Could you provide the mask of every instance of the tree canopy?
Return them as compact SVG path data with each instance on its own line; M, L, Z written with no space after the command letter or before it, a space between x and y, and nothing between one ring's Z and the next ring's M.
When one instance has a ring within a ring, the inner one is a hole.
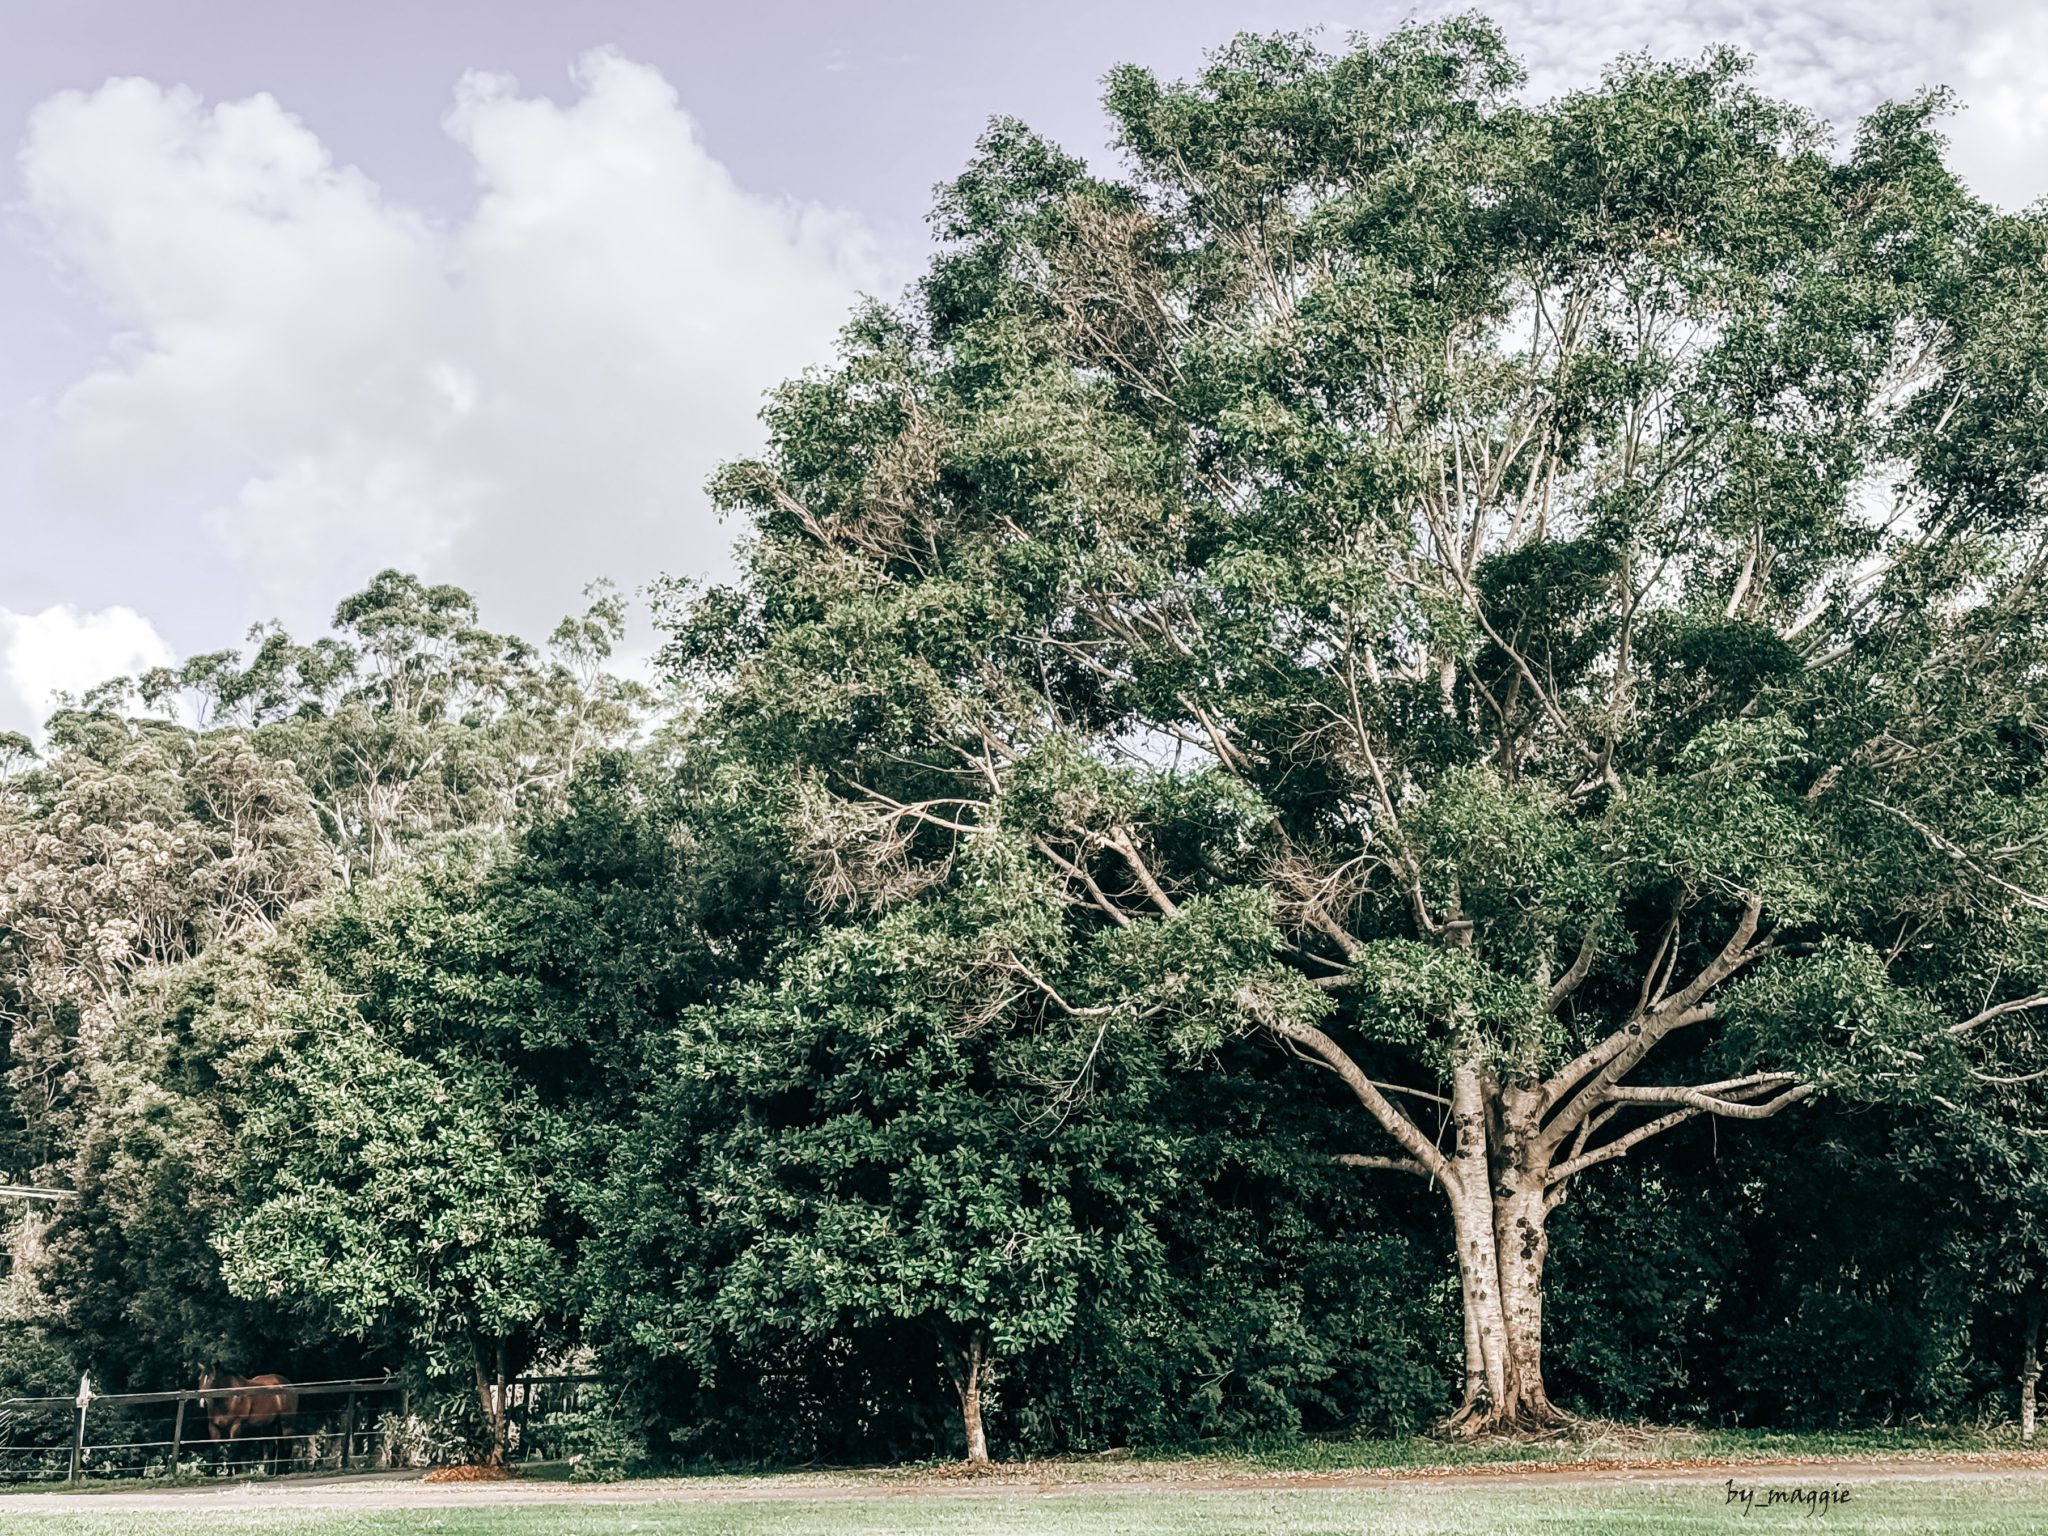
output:
M1678 66L1626 59L1598 87L1530 108L1498 34L1469 19L1405 29L1332 58L1290 39L1241 39L1187 85L1119 70L1107 97L1130 174L1106 181L1016 124L1000 124L938 206L944 247L910 303L857 319L840 365L788 384L768 412L772 449L718 482L755 529L745 586L704 595L676 629L670 663L721 683L718 730L792 780L791 832L825 901L884 908L951 889L980 841L1036 854L1037 878L1071 908L1066 963L1050 970L1022 951L989 957L990 986L1049 1025L1100 1014L1105 1041L1163 1033L1192 1058L1252 1029L1334 1078L1365 1113L1349 1163L1422 1175L1447 1196L1466 1299L1467 1382L1457 1420L1476 1430L1553 1422L1539 1354L1547 1219L1580 1175L1700 1116L1756 1121L1819 1094L1953 1103L2038 1057L2043 866L2040 699L2048 222L1984 208L1942 166L1934 99L1880 110L1836 159L1810 116L1756 93L1729 52Z

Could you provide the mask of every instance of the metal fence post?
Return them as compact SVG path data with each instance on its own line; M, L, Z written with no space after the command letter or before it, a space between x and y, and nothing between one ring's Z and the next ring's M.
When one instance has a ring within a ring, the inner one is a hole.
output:
M86 1415L92 1396L89 1375L81 1375L76 1402L77 1409L69 1465L68 1482L77 1483L80 1478L86 1428Z
M179 1467L182 1449L183 1427L187 1403L187 1399L180 1397L177 1402L175 1411L170 1462L170 1473L175 1476Z
M343 1471L347 1469L350 1456L351 1442L354 1430L357 1396L352 1390L347 1396L343 1424L338 1469Z

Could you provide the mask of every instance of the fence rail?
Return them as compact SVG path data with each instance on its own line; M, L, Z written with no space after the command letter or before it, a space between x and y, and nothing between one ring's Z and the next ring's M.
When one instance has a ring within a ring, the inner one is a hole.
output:
M224 1476L257 1469L346 1471L356 1466L393 1465L397 1449L369 1409L406 1406L403 1381L387 1376L286 1383L282 1388L225 1387L108 1394L95 1393L85 1378L75 1395L0 1399L0 1481L78 1481L88 1477L168 1475L193 1470ZM514 1455L528 1460L550 1454L550 1417L576 1408L594 1376L525 1376L507 1384L505 1407ZM253 1392L290 1392L298 1401L292 1413L281 1416L275 1433L214 1440L205 1408L212 1402Z

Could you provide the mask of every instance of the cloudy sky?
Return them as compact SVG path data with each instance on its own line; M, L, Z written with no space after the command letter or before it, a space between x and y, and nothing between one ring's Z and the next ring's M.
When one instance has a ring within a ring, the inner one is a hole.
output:
M745 6L696 0L180 0L9 0L0 65L0 126L17 150L0 168L0 729L32 725L53 691L235 641L260 618L316 630L344 591L391 563L470 585L493 624L537 634L573 605L587 580L718 571L728 542L699 489L712 465L755 444L760 392L828 352L839 319L860 292L893 294L920 262L929 189L960 166L988 115L1014 113L1091 158L1104 155L1095 84L1111 64L1132 59L1180 75L1236 30L1380 31L1435 6L1331 0L1039 0L1029 7L942 0L754 0ZM1954 158L1982 195L2010 206L2048 195L2048 11L2025 0L1601 0L1505 0L1494 7L1544 95L1588 80L1617 51L1689 54L1722 39L1754 53L1763 83L1846 124L1880 100L1944 82L1961 95Z

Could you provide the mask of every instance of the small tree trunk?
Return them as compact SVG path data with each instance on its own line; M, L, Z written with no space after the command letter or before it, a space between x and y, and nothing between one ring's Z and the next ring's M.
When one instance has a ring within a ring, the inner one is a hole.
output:
M474 1341L473 1356L477 1391L489 1436L488 1466L501 1466L505 1463L507 1446L504 1392L505 1342L501 1339L497 1341L495 1355L496 1377L487 1365L484 1340Z
M496 1422L494 1436L497 1447L496 1460L501 1465L506 1458L509 1448L510 1408L508 1370L508 1340L501 1336L496 1345L496 1375L495 1386Z
M2020 1429L2023 1442L2032 1443L2036 1430L2038 1384L2042 1370L2041 1351L2044 1299L2043 1294L2037 1290L2029 1299L2024 1318L2024 1335L2020 1376Z
M941 1343L946 1359L946 1366L958 1397L966 1445L966 1460L970 1466L987 1466L990 1462L983 1420L983 1393L989 1369L986 1334L978 1325L955 1332L942 1328Z

